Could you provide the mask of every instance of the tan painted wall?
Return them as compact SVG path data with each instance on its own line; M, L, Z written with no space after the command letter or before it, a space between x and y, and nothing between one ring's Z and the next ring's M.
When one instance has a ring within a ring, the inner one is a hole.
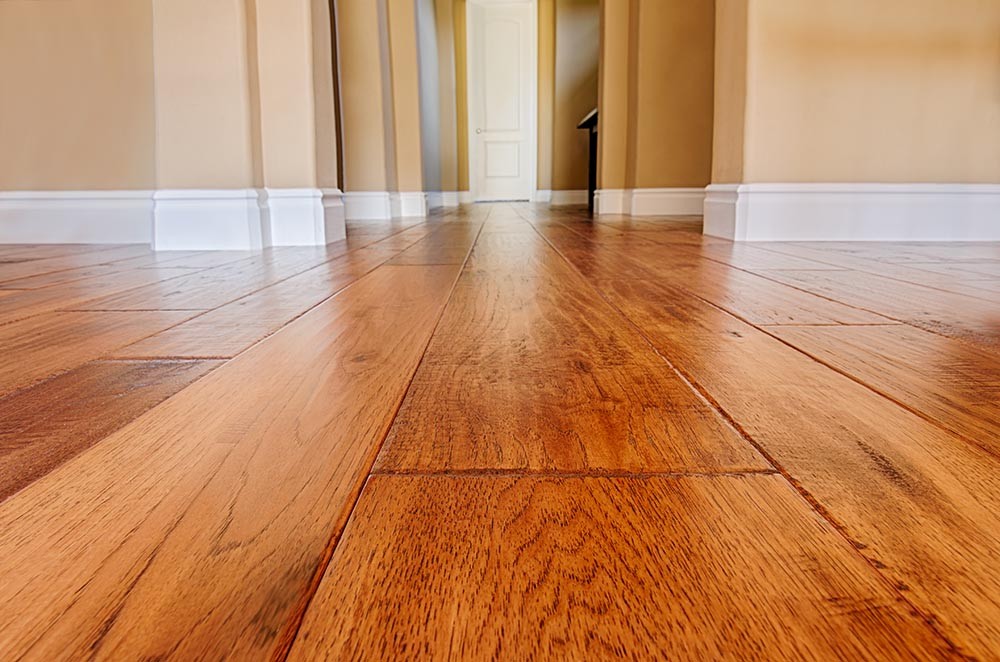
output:
M751 182L1000 182L1000 2L992 0L801 0L791 3L778 0L751 0L749 18L748 91L746 130L745 180Z
M557 0L538 0L537 30L538 34L537 112L537 190L553 190L553 175L554 128L556 108L556 8Z
M150 3L131 0L63 0L54 3L31 0L4 0L0 2L0 79L3 89L0 98L0 190L81 190L150 189L155 186L153 95L152 26Z
M718 0L716 7L716 38L713 161L712 181L718 183L740 183L743 177L744 135L747 82L747 0Z
M424 190L422 161L420 95L419 52L417 37L416 7L414 0L387 0L391 81L391 94L396 178L394 190L405 192L418 192Z
M554 110L553 114L552 139L549 151L552 167L551 190L578 190L587 188L589 141L587 132L577 129L578 122L597 106L600 32L600 4L598 0L556 0L555 23L555 66L554 79L551 83ZM549 188L540 181L539 188Z
M467 3L463 0L456 0L454 7L454 26L456 61L456 84L457 130L458 142L457 151L458 173L458 191L470 191L469 170L469 132L467 60L468 56L467 41Z
M156 100L156 138L157 183L159 188L240 188L255 186L254 151L251 137L253 122L249 81L246 8L243 3L230 0L153 0L154 20L154 61Z
M599 126L598 189L623 189L627 187L627 163L631 160L629 150L629 111L630 31L631 15L636 9L639 0L601 0L601 22L598 108L599 112Z
M338 142L335 91L335 65L333 36L334 32L329 0L311 0L312 36L312 81L314 102L316 185L322 188L338 188Z
M714 38L715 25L713 0L640 0L638 23L638 76L633 120L636 124L635 188L678 187L703 187L711 181L713 114Z
M704 186L711 181L712 154L715 20L713 0L604 0L602 7L603 22L601 36L599 189L617 189Z
M341 77L341 103L343 130L344 187L346 191L388 191L387 170L385 116L383 104L389 101L383 98L382 61L378 46L380 42L380 23L378 2L371 0L338 0L337 11L339 60Z
M314 187L316 183L316 135L314 85L312 67L313 57L311 0L256 0L257 69L259 80L259 115L263 186L278 188Z

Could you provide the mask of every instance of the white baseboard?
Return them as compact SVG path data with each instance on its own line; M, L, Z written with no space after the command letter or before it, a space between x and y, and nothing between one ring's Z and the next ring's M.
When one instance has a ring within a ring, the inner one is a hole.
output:
M741 241L1000 241L1000 185L924 184L765 184L711 185L705 203L705 234Z
M595 210L597 214L606 214L640 216L695 215L702 215L705 197L705 188L678 188L606 189L597 191L595 198Z
M159 190L154 195L154 229L153 246L155 250L258 250L269 244L269 230L262 221L260 195L256 189L197 189L193 190Z
M459 204L471 204L475 203L475 199L471 191L466 190L458 192L459 200Z
M0 192L0 243L128 243L151 244L153 233L153 208L152 191L120 191L20 191Z
M647 189L636 189L631 192L631 216L692 215L702 215L705 197L705 188L649 188Z
M453 191L446 191L440 192L426 192L428 209L443 208L452 208L457 207L462 203L460 197L463 192Z
M423 192L394 192L390 194L391 209L393 218L419 217L426 216L428 211L428 203L427 194Z
M532 198L532 202L545 203L550 203L552 199L553 190L544 190L540 189L535 191Z
M588 190L554 190L549 192L549 203L554 206L575 205L587 205Z
M595 213L599 215L623 215L628 214L630 210L631 198L630 191L619 189L600 189L595 192Z
M392 218L392 210L389 193L384 191L377 192L344 192L343 197L346 218L350 220L387 220Z
M346 226L341 192L337 189L282 189L266 188L261 199L262 211L265 219L264 228L269 230L270 239L269 246L321 246L346 238Z

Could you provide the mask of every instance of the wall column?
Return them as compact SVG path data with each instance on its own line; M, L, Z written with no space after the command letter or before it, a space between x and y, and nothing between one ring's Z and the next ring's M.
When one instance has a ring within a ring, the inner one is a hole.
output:
M602 0L599 96L599 166L596 210L598 214L686 215L702 213L705 186L711 181L714 36L714 2L710 0Z
M330 72L331 51L315 50L313 9L310 0L153 0L157 191L154 195L154 244L157 249L257 249L273 245L322 245L345 237L338 191L319 188L332 182L320 181L318 159L336 152L318 147L319 123L333 123L332 114L319 118L313 60Z

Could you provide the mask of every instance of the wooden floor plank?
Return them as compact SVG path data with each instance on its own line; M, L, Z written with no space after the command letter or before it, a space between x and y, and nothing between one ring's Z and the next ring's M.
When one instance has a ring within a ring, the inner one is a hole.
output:
M76 309L84 310L179 310L200 311L211 310L329 261L334 258L322 248L267 249L254 257L121 293L94 299Z
M0 501L45 475L218 366L221 362L203 361L137 362L118 361L95 361L0 400Z
M783 324L882 324L894 322L885 317L802 291L767 278L700 257L692 250L632 245L615 256L608 256L606 252L618 242L602 238L601 262L595 264L588 242L575 233L555 232L543 229L542 233L555 247L573 260L588 275L605 278L619 278L625 273L631 277L668 283L686 290L754 324L776 325Z
M302 626L290 659L578 659L948 659L953 653L874 570L778 476L696 478L376 477L369 482Z
M975 344L994 351L1000 349L1000 306L986 300L866 274L844 271L778 271L768 275L774 280L904 322L920 328Z
M443 226L390 260L389 264L400 265L463 264L478 234L480 225L471 223L453 223Z
M116 351L113 355L118 358L195 358L208 357L225 358L232 357L269 335L354 282L386 260L388 256L382 252L374 249L359 249L344 256L278 283L257 291L214 310Z
M104 250L90 251L43 259L24 261L14 263L0 264L0 282L93 265L113 263L117 261L151 254L150 247L143 245L126 245Z
M0 554L6 566L20 569L0 582L0 648L12 657L99 657L109 659L269 659L289 643L331 541L344 523L457 274L456 266L396 267L385 266L198 382L0 504Z
M0 289L29 290L40 289L95 277L129 270L131 267L124 267L114 264L95 265L25 277L0 283Z
M184 321L189 315L185 313L153 311L123 314L111 312L59 312L40 315L0 327L0 346L4 350L0 355L0 396L32 385L50 376L76 368L90 361L105 356L114 350Z
M539 262L519 273L491 274L468 271L462 276L379 458L379 471L527 470L532 471L593 472L743 471L768 469L768 464L667 366L630 325L536 236L528 235L538 246L531 250Z
M946 428L989 449L1000 458L1000 356L968 344L906 325L884 327L784 327L772 329L772 333L805 352L853 377Z
M944 633L966 653L988 657L1000 640L1000 577L994 569L1000 550L1000 466L994 456L937 427L896 404L749 325L674 288L641 281L605 281L599 287L684 372L708 394L801 488L805 490L881 570L898 584L910 600L938 623Z
M43 313L68 309L83 309L88 307L92 301L152 285L170 287L167 283L174 278L185 277L191 274L191 270L187 269L155 268L157 269L134 269L122 272L105 274L61 284L59 287L20 291L0 301L0 324L5 324Z

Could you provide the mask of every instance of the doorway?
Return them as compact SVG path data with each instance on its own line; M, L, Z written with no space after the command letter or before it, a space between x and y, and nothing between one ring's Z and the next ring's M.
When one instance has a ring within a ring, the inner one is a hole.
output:
M475 201L508 201L533 199L536 183L537 151L537 8L535 0L510 1L500 0L469 0L467 26L468 41L469 179Z

